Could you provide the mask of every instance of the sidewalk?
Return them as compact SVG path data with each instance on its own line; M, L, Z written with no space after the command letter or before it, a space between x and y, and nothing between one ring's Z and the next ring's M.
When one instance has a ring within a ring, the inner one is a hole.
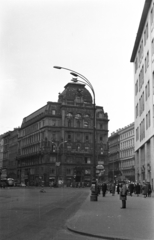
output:
M121 202L117 193L114 197L109 193L107 193L106 197L103 198L101 194L98 197L98 201L94 202L90 201L90 194L82 205L79 211L71 218L67 222L67 228L72 231L78 233L85 235L90 236L101 238L119 240L154 240L154 194L149 198L145 198L141 194L138 198L136 195L127 197L126 209L121 209Z

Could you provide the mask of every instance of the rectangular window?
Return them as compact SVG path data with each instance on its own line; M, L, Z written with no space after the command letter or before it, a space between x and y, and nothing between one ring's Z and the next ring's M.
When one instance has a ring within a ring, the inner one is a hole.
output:
M68 140L71 140L71 136L72 135L68 134Z
M150 95L150 82L148 80L147 93L148 98Z
M146 39L148 39L148 24L147 22L146 29Z
M151 22L151 27L153 24L153 9L152 7L151 12L150 18Z
M149 124L148 124L150 128L151 123L150 119L151 115L150 117L150 111L148 112L149 118Z
M146 28L144 31L144 46L146 43Z
M149 50L147 53L147 69L149 66Z
M56 111L54 110L52 110L52 115L55 115Z
M146 84L145 91L145 100L147 100L147 86Z
M87 134L85 137L86 142L87 141L89 140L89 136Z

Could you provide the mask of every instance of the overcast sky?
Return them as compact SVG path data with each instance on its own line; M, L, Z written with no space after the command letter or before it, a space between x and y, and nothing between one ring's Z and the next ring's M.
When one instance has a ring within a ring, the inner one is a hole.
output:
M66 84L71 80L71 76L68 71L54 69L53 66L56 65L68 68L77 71L89 79L96 93L96 105L103 106L104 111L108 113L109 120L109 135L114 131L127 125L134 121L134 84L133 65L130 60L141 16L145 0L16 0L1 0L0 3L0 102L0 135L21 125L23 118L29 115L46 104L49 100L54 102L58 100L58 93L63 91Z

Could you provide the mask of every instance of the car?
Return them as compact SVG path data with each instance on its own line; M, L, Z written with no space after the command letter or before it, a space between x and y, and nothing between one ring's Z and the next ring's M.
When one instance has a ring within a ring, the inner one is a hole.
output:
M22 187L26 187L26 184L22 182L23 183L20 183L21 188Z

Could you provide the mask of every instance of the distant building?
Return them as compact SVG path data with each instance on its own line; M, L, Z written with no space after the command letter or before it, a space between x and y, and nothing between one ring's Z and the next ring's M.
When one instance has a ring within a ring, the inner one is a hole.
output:
M134 144L134 123L131 123L131 124L123 128L119 129L115 132L111 133L111 135L109 138L109 160L108 164L109 170L108 168L109 174L109 180L112 181L116 181L126 179L131 181L135 181L135 165Z
M47 104L30 115L24 118L19 133L19 151L17 159L17 175L20 180L31 185L38 185L43 180L46 186L52 183L57 179L69 186L74 184L83 182L86 184L90 184L94 170L93 157L93 121L94 119L92 98L90 92L86 89L84 84L72 83L67 83L63 92L59 94L58 102L47 102ZM96 149L95 163L102 162L105 168L104 178L107 178L108 172L108 151L107 147L108 135L108 115L104 112L103 107L96 106Z
M0 135L0 173L3 166L4 150L4 142L3 135Z
M119 132L117 131L110 134L112 135L109 138L108 144L109 146L109 153L108 170L108 177L109 181L114 182L116 181L120 174L119 168L120 160L120 155L119 157L120 151L120 143L119 138L120 140Z
M141 182L141 183L145 180L151 183L153 189L154 183L154 1L150 0L146 0L144 6L134 46L131 58L131 60L134 64L134 96L135 128L135 154L136 176L136 180Z
M120 161L119 168L121 172L122 177L124 177L124 179L127 179L131 181L135 182L135 160L134 143L134 123L131 124L125 127L119 131L120 141Z

